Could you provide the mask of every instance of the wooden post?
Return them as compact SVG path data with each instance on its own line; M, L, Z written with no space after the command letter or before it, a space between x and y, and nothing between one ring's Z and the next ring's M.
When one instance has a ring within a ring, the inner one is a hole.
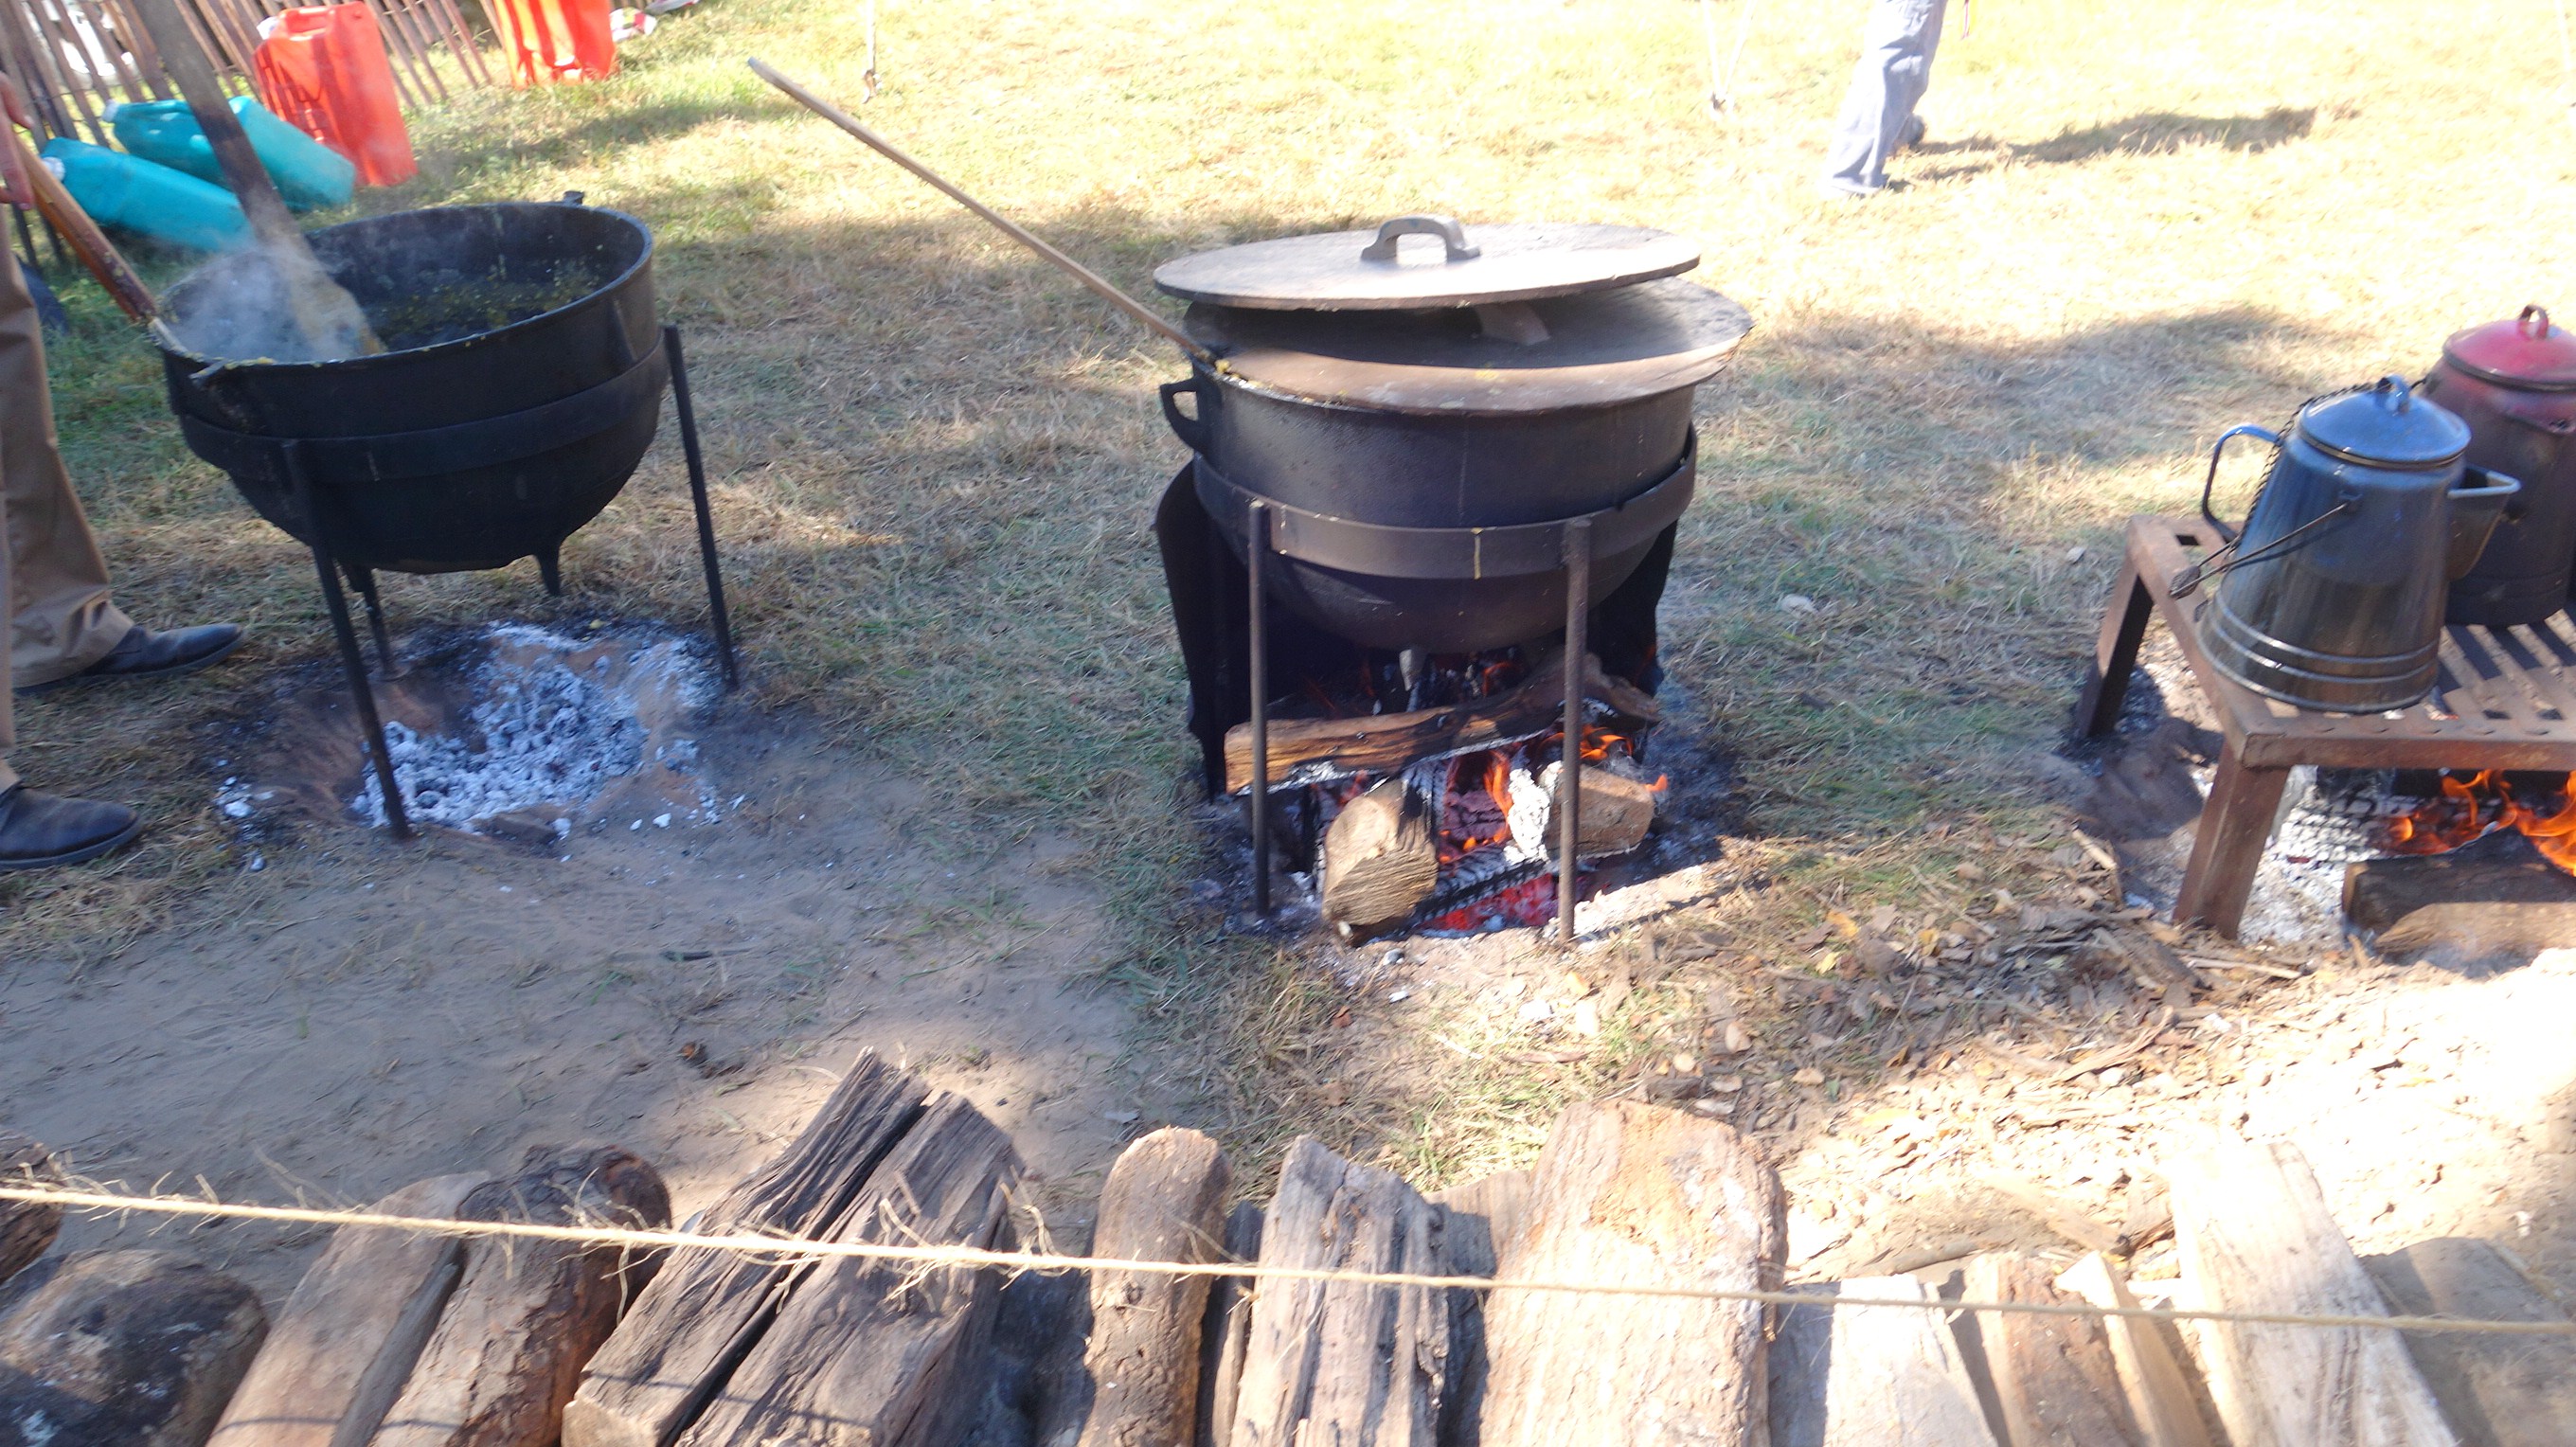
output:
M46 1283L0 1318L0 1418L12 1443L113 1444L117 1447L197 1447L206 1437L261 1344L267 1321L254 1291L230 1277L173 1253L145 1251L90 1252L69 1257Z
M384 1420L462 1273L463 1241L458 1238L376 1228L343 1227L302 1278L214 1430L211 1447L331 1447L345 1436L364 1442ZM368 1208L375 1213L453 1218L468 1194L488 1181L482 1175L462 1174L427 1179L388 1195Z
M1937 1312L1907 1307L1818 1307L1785 1308L1769 1369L1768 1425L1771 1447L1875 1447L1894 1442L1910 1447L1995 1447L1957 1342ZM1864 1299L1929 1301L1934 1293L1913 1277L1859 1278L1798 1289L1826 1301L1838 1295ZM1759 1439L1737 1434L1708 1440L1741 1443Z
M731 1447L735 1444L930 1444L946 1442L981 1410L980 1373L992 1326L998 1278L991 1268L926 1268L837 1256L821 1262L800 1281L695 1425L678 1439L680 1447ZM944 1093L930 1098L920 1119L873 1174L830 1235L832 1240L989 1247L1002 1237L1009 1198L1022 1169L1008 1139L965 1100Z
M654 1264L619 1248L523 1239L482 1238L468 1244L463 1274L369 1447L552 1447L561 1435L564 1410L586 1362L608 1336ZM462 1218L665 1228L671 1220L667 1188L650 1166L622 1149L532 1149L517 1177L488 1182L462 1198Z
M564 1420L564 1447L663 1447L685 1429L724 1386L749 1347L770 1324L788 1293L813 1269L813 1264L687 1247L675 1253L638 1298L623 1324L596 1355ZM862 1053L796 1139L709 1207L701 1224L710 1231L767 1232L810 1239L828 1231L849 1208L873 1172L920 1117L929 1088L868 1051Z
M1099 1272L1090 1283L1091 1326L1081 1368L1048 1410L1038 1441L1053 1444L1074 1433L1081 1447L1192 1447L1209 1278ZM1102 1194L1091 1255L1135 1260L1212 1261L1221 1253L1225 1202L1231 1188L1231 1172L1215 1140L1194 1131L1166 1127L1135 1142L1114 1163Z
M2053 1447L2060 1443L2080 1443L2090 1447L2146 1447L2122 1388L2106 1332L2098 1318L1994 1312L1973 1317L1973 1333L2000 1410L2003 1447ZM1963 1299L2080 1306L2080 1299L2053 1286L2052 1272L2023 1256L1989 1253L1971 1259L1964 1272ZM1969 1336L1970 1319L1961 1318L1962 1338Z
M1631 1101L1575 1105L1559 1117L1535 1167L1524 1219L1497 1268L1504 1278L1613 1282L1642 1281L1750 1290L1777 1286L1786 1234L1778 1177L1749 1141L1722 1124ZM1483 1410L1483 1447L1557 1447L1576 1440L1601 1447L1682 1441L1745 1442L1764 1420L1763 1309L1743 1302L1497 1291L1484 1312L1491 1376Z
M2406 1333L2408 1351L2442 1405L2446 1416L2468 1447L2563 1447L2576 1441L2576 1338L2428 1333ZM2467 1238L2438 1238L2361 1260L2395 1311L2410 1315L2445 1315L2469 1319L2566 1323L2569 1318L2485 1242Z
M2133 1418L2147 1447L2212 1447L2189 1376L2153 1323L2132 1317L2106 1316L2102 1323ZM2058 1278L2058 1286L2100 1307L2135 1308L2138 1304L2121 1275L2101 1253L2091 1253Z
M1449 1378L1451 1333L1447 1294L1433 1289L1276 1280L1257 1289L1229 1447L1369 1447L1373 1444L1428 1444L1436 1437ZM1261 1265L1447 1275L1442 1214L1391 1173L1349 1163L1306 1136L1291 1145L1262 1234Z
M2315 1178L2295 1147L2228 1142L2170 1163L2177 1243L2196 1305L2204 1309L2321 1315L2386 1315L2386 1305L2328 1213ZM2454 1447L2455 1438L2397 1334L2382 1330L2194 1321L2211 1397L2234 1447Z
M2249 768L2240 762L2238 744L2232 740L2223 748L2205 805L2195 829L2193 845L2173 911L2177 924L2201 923L2230 938L2236 934L2253 886L2255 872L2269 841L2289 771L2285 768Z

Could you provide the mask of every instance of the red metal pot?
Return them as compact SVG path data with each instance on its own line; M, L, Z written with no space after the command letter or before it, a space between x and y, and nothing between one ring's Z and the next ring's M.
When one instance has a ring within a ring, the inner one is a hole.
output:
M2499 627L2538 623L2568 605L2571 568L2576 568L2576 333L2552 325L2545 309L2530 304L2516 317L2461 331L2451 337L2418 391L2465 420L2472 432L2465 462L2517 478L2524 484L2473 570L2450 587L2446 621Z

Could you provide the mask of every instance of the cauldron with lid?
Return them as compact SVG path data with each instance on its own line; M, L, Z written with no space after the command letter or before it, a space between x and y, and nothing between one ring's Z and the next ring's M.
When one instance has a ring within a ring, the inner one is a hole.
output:
M1692 389L1721 368L1750 325L1742 307L1676 275L1698 264L1696 247L1665 232L1611 225L1509 224L1466 228L1447 216L1401 216L1376 229L1276 239L1187 257L1157 269L1158 287L1193 303L1182 326L1208 356L1161 392L1170 427L1194 452L1195 492L1238 556L1248 556L1256 502L1270 517L1270 595L1323 628L1370 647L1463 653L1530 641L1561 623L1567 606L1566 524L1584 519L1591 537L1587 605L1616 590L1688 504L1694 485Z

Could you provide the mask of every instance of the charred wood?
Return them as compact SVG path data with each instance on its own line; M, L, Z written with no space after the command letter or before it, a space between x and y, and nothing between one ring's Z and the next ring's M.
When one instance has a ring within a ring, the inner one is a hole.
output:
M248 1285L181 1256L153 1250L83 1253L65 1259L49 1280L0 1318L0 1444L13 1447L98 1443L127 1447L195 1447L204 1442L260 1345L268 1326L260 1302Z

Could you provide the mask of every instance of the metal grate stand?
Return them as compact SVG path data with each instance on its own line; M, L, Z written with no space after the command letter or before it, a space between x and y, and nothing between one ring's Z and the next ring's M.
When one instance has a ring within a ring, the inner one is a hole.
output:
M2172 598L2165 584L2221 540L2199 520L2141 515L2129 521L2124 562L2101 625L2093 671L2077 708L2076 728L2088 737L2114 730L2148 623L2160 617L2172 632L2197 684L2217 707L2225 741L2175 905L2176 923L2200 922L2231 936L2237 932L2291 772L2293 767L2576 770L2576 625L2563 611L2540 624L2510 628L2455 626L2445 630L2436 685L2424 700L2405 710L2358 715L2305 710L2258 694L2219 674L2203 653L2192 624L2192 600Z

